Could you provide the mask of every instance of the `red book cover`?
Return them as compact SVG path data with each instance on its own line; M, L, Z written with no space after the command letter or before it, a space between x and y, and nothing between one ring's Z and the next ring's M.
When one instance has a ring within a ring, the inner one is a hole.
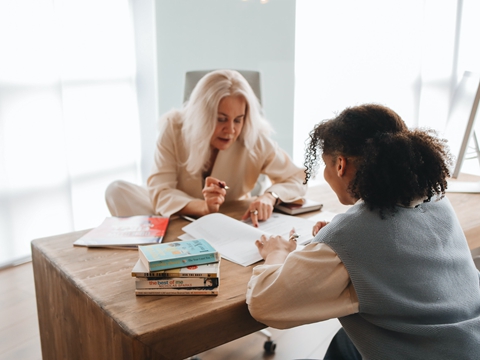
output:
M168 217L141 215L143 216L119 217L108 217L97 227L93 229L73 243L77 246L100 247L118 247L135 248L139 245L144 245L161 243L165 234L169 221Z

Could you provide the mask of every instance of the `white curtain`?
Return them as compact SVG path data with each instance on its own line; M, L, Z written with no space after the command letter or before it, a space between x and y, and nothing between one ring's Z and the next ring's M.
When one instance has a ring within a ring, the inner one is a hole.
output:
M135 84L135 53L131 9L128 0L7 0L0 2L0 256L0 267L30 257L30 241L37 238L95 227L109 214L104 201L104 190L110 182L119 178L140 183L139 162L140 158L138 114Z
M426 0L361 0L318 1L314 0L297 0L296 17L295 97L294 160L298 163L303 163L304 143L316 123L331 118L346 107L371 102L379 103L390 107L401 115L409 126L429 127L442 131L445 127L451 98L456 84L465 70L480 72L479 23L480 3L476 0L450 0L446 1ZM469 172L480 173L478 162L474 159ZM475 126L480 129L480 120ZM465 170L470 165L464 162ZM321 173L316 180L321 181Z

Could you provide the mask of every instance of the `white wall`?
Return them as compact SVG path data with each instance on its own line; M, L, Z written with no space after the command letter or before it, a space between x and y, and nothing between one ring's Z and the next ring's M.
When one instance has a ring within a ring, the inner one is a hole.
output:
M398 112L410 127L428 127L441 131L445 129L451 98L457 82L465 70L480 72L480 51L477 44L480 31L480 24L477 20L479 0L442 1L430 0L350 0L332 1L298 0L296 11L295 92L294 159L297 163L302 161L304 154L304 144L315 124L325 119L332 118L346 107L371 102L383 104ZM478 161L474 160L472 169L467 169L468 163L464 163L464 172L480 173ZM480 123L475 130L480 134Z
M261 70L263 77L263 101L267 116L276 130L275 137L279 144L292 155L297 164L303 164L304 144L313 125L323 119L330 118L347 106L368 102L378 102L391 107L399 113L410 126L425 126L442 129L445 123L453 85L465 69L479 71L478 58L480 53L476 45L479 26L475 16L478 5L477 0L463 0L459 9L456 2L437 3L433 0L401 0L386 2L379 0L344 0L337 2L326 2L314 0L247 0L152 0L155 6L157 83L158 81L158 115L181 105L183 97L184 73L189 70L228 68ZM142 174L145 181L153 159L155 131L150 117L142 132ZM457 28L457 16L461 16L460 42L454 45ZM478 162L473 161L473 168L479 170ZM480 126L477 122L477 134Z
M346 107L373 102L388 106L397 111L410 126L417 121L416 109L420 92L421 42L421 34L423 14L423 2L416 0L386 1L380 0L369 0L359 1L353 0L331 1L299 0L297 4L296 51L295 130L295 146L294 157L297 162L303 159L304 143L315 124L323 120L332 118Z
M261 72L262 82L262 101L267 119L271 122L276 132L273 138L291 155L293 140L294 73L295 7L295 0L246 1L238 0L159 0L155 2L156 10L158 77L158 101L159 115L174 107L181 107L183 100L184 77L186 71L228 68L243 70L257 70Z
M140 178L142 183L145 184L147 178L150 174L152 166L154 147L156 139L156 132L155 132L158 116L157 64L156 51L156 33L155 4L155 0L129 0L131 8L134 27L136 62L136 83L137 97L140 125L140 152L141 156L140 163Z

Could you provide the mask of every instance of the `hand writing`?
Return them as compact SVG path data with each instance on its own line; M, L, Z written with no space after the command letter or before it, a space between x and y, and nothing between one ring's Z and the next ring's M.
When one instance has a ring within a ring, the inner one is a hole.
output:
M226 184L218 179L211 177L207 177L205 180L205 185L202 191L209 214L210 213L218 212L221 205L224 203L226 194Z

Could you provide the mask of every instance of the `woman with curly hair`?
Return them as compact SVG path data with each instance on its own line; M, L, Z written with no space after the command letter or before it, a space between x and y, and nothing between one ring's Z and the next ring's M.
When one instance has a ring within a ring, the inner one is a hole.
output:
M207 74L197 83L188 101L182 109L173 109L162 116L160 134L157 141L152 172L148 179L146 188L124 181L116 181L107 188L106 201L112 216L123 216L157 214L168 216L175 214L200 216L219 211L220 206L226 201L249 198L260 174L268 176L272 184L259 196L253 199L243 218L251 217L253 224L257 225L259 220L265 220L269 218L277 201L291 202L302 198L306 191L304 170L294 165L289 156L270 137L271 127L263 116L260 104L248 82L239 72L232 70L217 70Z
M306 155L307 179L314 175L321 158L325 164L324 177L342 204L352 205L346 213L335 216L330 223L320 222L315 225L313 242L297 252L293 235L288 241L279 237L262 238L255 243L266 262L254 268L247 292L247 302L252 316L266 325L279 328L287 328L337 317L343 326L332 341L324 359L474 359L480 352L480 272L476 269L463 232L453 209L445 193L451 160L446 143L436 137L432 131L408 129L402 119L391 109L376 104L367 104L346 109L333 119L318 124L311 133Z

